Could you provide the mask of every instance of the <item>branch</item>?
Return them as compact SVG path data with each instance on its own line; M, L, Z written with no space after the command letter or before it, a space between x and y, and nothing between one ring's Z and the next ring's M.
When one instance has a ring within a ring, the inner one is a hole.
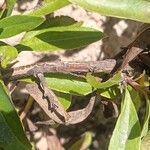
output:
M110 73L121 64L121 62L114 59L105 59L107 60L97 61L78 62L64 62L58 61L60 62L46 62L38 63L30 65L13 68L7 69L4 74L4 79L11 80L15 80L24 77L32 76L39 73L62 73L66 74L71 73L82 74L90 72L94 73L98 73L103 72ZM127 70L133 70L133 68L129 67L128 66Z

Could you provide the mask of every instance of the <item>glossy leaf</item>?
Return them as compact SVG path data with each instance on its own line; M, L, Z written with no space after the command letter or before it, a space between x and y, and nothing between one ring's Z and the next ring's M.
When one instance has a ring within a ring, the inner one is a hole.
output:
M6 16L10 16L14 7L14 6L16 2L16 0L6 0L6 9L7 7L6 11L7 9Z
M85 79L80 77L69 74L50 74L46 76L46 79L48 83L49 88L58 92L66 93L76 95L85 95L89 94L93 92L91 85L88 83L87 83ZM33 81L29 78L25 78L23 79L19 79L19 81L20 81L31 83L35 81Z
M119 84L122 80L121 73L120 72L116 74L114 76L108 80L104 82L100 82L96 80L96 78L89 73L86 75L87 82L90 84L91 84L91 86L95 87L93 88L102 89L109 88L109 87Z
M39 16L43 16L51 13L69 4L68 0L45 0L41 6L37 9L34 11L30 13L30 15Z
M29 16L21 15L17 15L13 16L7 17L1 20L0 21L0 39L5 38L7 38L15 35L25 31L29 31L29 30L33 29L39 25L44 21L44 18L38 17Z
M5 10L6 9L0 9L0 19L1 19Z
M69 94L59 92L55 92L56 95L61 104L63 105L66 110L70 107L71 103L72 96Z
M26 34L24 38L22 40L19 46L16 47L23 50L29 50L42 51L49 50L51 51L63 49L72 49L82 47L102 39L103 35L103 33L97 30L91 28L83 27L65 26L67 27L57 27L46 29L36 31L32 31Z
M1 80L0 85L0 147L6 150L13 150L11 149L20 150L30 150L31 148L31 146L29 142L26 137L21 124L18 116L14 108L10 98Z
M141 149L139 150L150 150L150 130L147 135L142 139L141 145Z
M10 64L11 61L16 58L18 53L16 48L15 48L11 46L6 45L4 46L0 46L0 54L1 66L4 68L6 68L8 64Z
M148 132L149 128L150 114L150 100L147 94L148 93L144 93L145 98L146 102L146 109L144 122L141 134L141 137L146 136Z
M144 121L141 134L141 138L145 136L146 135L147 135L149 127L150 112L150 103L149 98L146 92L143 92L146 102L145 106L146 105L145 109L146 109L144 120ZM131 87L129 89L131 96L132 99L134 103L135 107L138 113L138 111L141 105L141 99L139 93L139 91L137 91Z
M139 91L136 90L130 86L131 87L128 87L131 97L131 98L133 102L137 112L138 112L138 111L141 106L141 99Z
M39 30L46 29L51 27L55 27L68 26L72 26L70 25L74 26L78 26L78 27L82 25L82 22L78 22L76 21L72 18L68 16L55 16L57 17L47 19L46 21L41 24L41 25L34 29L35 30Z
M13 7L15 5L16 1L17 0L6 0L6 4L8 9Z
M121 111L111 138L109 146L109 150L118 150L116 149L123 150L130 150L134 149L136 150L140 150L140 134L141 132L139 120L137 115L136 110L132 101L131 96L127 88L126 87L125 94Z
M88 10L100 13L102 15L110 16L114 17L123 18L134 20L141 21L141 22L150 23L150 1L148 0L112 0L76 0L69 0L69 1L77 4Z
M85 79L71 75L59 74L52 74L54 75L49 75L46 79L48 83L49 88L51 88L52 89L60 92L73 94L78 95L86 95L92 92L92 88L85 80Z
M84 150L88 149L91 144L92 140L92 133L90 132L85 132L85 134L80 138L82 139L80 139L71 146L68 150L76 150L81 149L79 150Z
M104 89L101 89L97 91L101 94L100 95L109 99L113 99L119 96L120 96L120 92L118 88L119 87L113 86L112 87Z

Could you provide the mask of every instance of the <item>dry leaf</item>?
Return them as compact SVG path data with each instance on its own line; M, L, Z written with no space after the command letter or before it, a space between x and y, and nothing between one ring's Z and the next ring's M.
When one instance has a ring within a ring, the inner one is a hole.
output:
M150 45L150 39L149 41L150 33L150 25L146 24L144 24L139 31L138 34L135 39L128 47L128 49L123 60L123 62L120 69L123 70L125 69L129 62L130 62L135 58L146 48L147 48L148 45Z
M36 84L28 84L27 83L26 88L28 92L35 100L43 110L51 119L60 124L67 124L65 125L72 124L76 124L83 121L84 120L88 117L92 110L94 105L95 100L95 96L93 96L90 100L88 104L85 108L79 110L68 112L69 117L70 116L68 120L63 120L59 113L59 109L58 109L54 111L49 110L48 103L46 99L44 97L43 99L43 94L38 87L38 85Z

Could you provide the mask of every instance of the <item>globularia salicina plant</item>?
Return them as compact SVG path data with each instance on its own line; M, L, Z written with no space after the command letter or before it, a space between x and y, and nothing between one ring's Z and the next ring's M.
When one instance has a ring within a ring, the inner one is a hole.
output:
M148 82L150 70L150 57L149 53L150 39L150 1L146 0L126 0L122 1L110 0L43 0L40 6L31 12L18 15L12 15L12 11L17 0L5 0L0 7L0 60L1 64L0 68L1 72L0 85L0 149L5 150L29 150L34 147L27 138L24 129L18 116L10 94L9 83L16 81L25 83L29 98L23 112L26 114L34 100L37 102L51 122L43 125L49 136L49 127L58 128L60 124L67 126L80 123L86 119L90 115L92 110L97 109L94 107L95 101L103 100L103 104L111 106L111 111L119 111L119 115L108 146L108 150L146 150L150 149L149 139L149 123L150 111L149 84ZM90 11L93 11L103 15L114 17L129 19L145 23L132 43L124 50L113 59L109 59L101 61L89 62L49 62L39 63L27 66L13 68L14 61L18 54L23 51L52 51L76 49L90 44L103 38L105 33L95 29L87 27L83 27L81 22L77 22L72 18L65 16L46 18L47 15L69 4L74 3ZM82 149L88 149L92 143L92 133L86 130L77 136L83 135L70 144L65 143L67 148L73 150ZM87 97L88 104L84 108L75 110L68 109L71 104L72 96L76 96ZM4 42L5 39L23 32L24 35L18 44L12 46ZM25 121L29 128L35 125L25 116L19 117Z

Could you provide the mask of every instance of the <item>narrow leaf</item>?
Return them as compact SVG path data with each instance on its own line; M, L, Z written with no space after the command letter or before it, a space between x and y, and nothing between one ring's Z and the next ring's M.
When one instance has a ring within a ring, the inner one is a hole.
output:
M141 134L141 138L144 136L146 136L148 132L149 128L150 114L150 100L147 94L148 93L144 93L145 98L146 102L146 109L144 122Z
M47 19L47 20L42 23L41 25L34 29L34 31L37 30L48 29L46 28L55 27L68 26L73 25L73 26L77 25L80 26L83 24L80 22L75 21L74 19L68 16L55 16L57 17Z
M34 11L30 13L30 15L37 16L43 16L51 13L57 10L58 9L59 9L69 4L68 0L45 0L39 8Z
M19 46L16 47L22 50L31 50L42 51L49 50L51 51L65 49L72 49L82 47L97 41L103 38L103 33L97 30L90 28L84 27L80 27L69 26L65 27L57 27L46 29L34 31L27 33L21 42Z
M16 0L6 0L6 7L7 13L6 11L6 16L10 16L14 7L14 6L16 2Z
M85 134L76 142L67 150L78 150L76 149L84 150L88 149L91 144L92 140L92 133L90 132L85 132Z
M100 95L109 99L113 99L119 96L120 96L120 91L118 87L116 86L111 86L110 88L102 89L101 89L97 91L101 94Z
M141 22L150 23L150 10L149 12L150 5L150 1L148 0L116 0L93 0L69 0L69 1L77 4L88 10L92 11L97 12L103 15L110 16L114 17L123 18L134 20L141 21Z
M0 19L2 18L4 11L5 13L5 8L3 9L0 8Z
M4 86L4 85L1 80L0 83L0 147L6 150L11 150L13 149L18 150L22 149L23 150L30 150L31 148L31 146L29 142L26 137L21 124L18 116L11 102L11 100L7 92L5 87Z
M29 16L21 15L17 15L13 16L7 17L1 20L0 21L0 39L5 38L7 38L15 35L25 31L29 31L29 30L33 29L39 25L44 21L44 18L38 17Z
M108 80L104 82L100 82L96 80L96 78L89 73L86 75L87 82L90 84L91 84L91 86L95 87L93 88L102 89L109 88L109 87L119 84L122 80L121 73L120 72L116 74L114 76Z
M133 102L137 112L138 112L138 111L141 106L141 99L139 91L136 90L130 86L128 89L129 91Z
M139 120L137 115L136 110L133 103L129 92L127 88L126 87L125 94L123 104L120 115L118 119L110 141L109 148L109 150L118 150L116 149L123 150L128 150L132 149L139 150L140 148L140 132L141 132Z

